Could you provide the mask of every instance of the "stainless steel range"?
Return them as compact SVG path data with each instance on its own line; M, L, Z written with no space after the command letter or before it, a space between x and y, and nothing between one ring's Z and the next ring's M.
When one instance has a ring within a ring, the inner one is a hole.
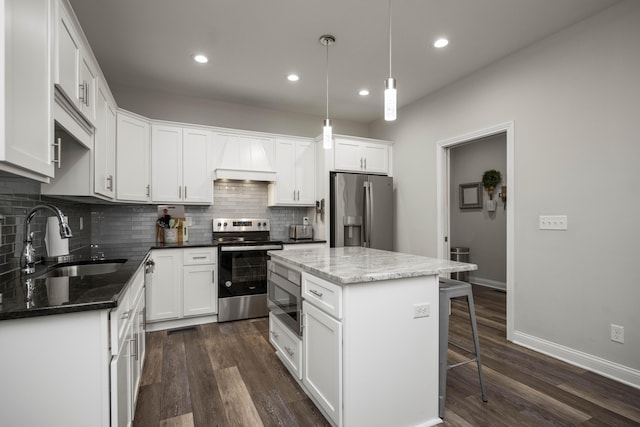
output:
M267 265L268 257L267 252L271 250L280 250L284 247L282 241L271 241L270 236L270 219L252 219L242 218L236 219L220 218L213 220L213 238L218 244L218 322L268 316L267 299Z

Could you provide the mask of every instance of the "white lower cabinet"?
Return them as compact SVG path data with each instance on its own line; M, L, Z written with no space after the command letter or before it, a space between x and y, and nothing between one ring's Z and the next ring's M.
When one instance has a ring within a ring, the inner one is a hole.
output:
M158 249L152 251L155 267L152 283L147 290L147 308L146 321L155 322L178 320L193 317L213 315L217 313L217 280L215 267L217 255L217 249L213 247L183 249ZM164 329L154 325L153 329Z
M342 408L343 404L342 393L343 372L342 359L342 323L304 300L303 304L304 322L303 347L303 384L314 400L323 410L328 417L338 426L342 426Z
M145 324L144 315L145 309L144 262L134 276L126 292L120 299L118 308L111 313L111 332L112 358L110 367L111 379L110 383L111 397L111 427L131 426L135 412L135 408L145 355Z
M270 331L269 332L269 340L277 350L277 354L287 368L298 380L302 380L302 343L301 339L289 330L277 317L270 313L269 318Z

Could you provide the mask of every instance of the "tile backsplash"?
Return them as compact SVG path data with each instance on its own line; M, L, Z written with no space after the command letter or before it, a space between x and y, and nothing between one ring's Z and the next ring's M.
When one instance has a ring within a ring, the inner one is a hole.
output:
M29 179L23 178L0 172L0 214L5 217L0 227L0 280L7 278L11 275L19 274L19 259L23 244L24 234L24 222L26 214L36 205L44 203L51 203L57 206L69 219L69 224L74 236L69 240L69 250L73 251L90 244L91 233L89 222L91 213L88 205L50 198L40 195L40 183ZM49 210L43 210L38 212L31 222L31 229L34 233L33 245L38 257L45 255L44 240L46 218L53 215ZM83 218L83 229L80 231L80 218Z
M228 182L214 182L214 204L210 206L193 206L185 205L185 215L192 218L192 224L189 228L190 237L207 237L211 235L212 229L211 219L226 217L267 218L271 219L272 237L279 239L288 237L288 226L293 223L302 223L302 218L307 215L307 208L285 207L267 207L267 182L226 181ZM126 239L141 241L153 241L155 237L155 223L157 219L157 205L91 205L92 242L104 244L118 243Z
M151 242L155 240L155 224L157 217L157 205L89 204L48 197L40 195L40 183L27 179L0 172L0 214L4 216L4 220L0 227L0 276L19 274L19 258L23 240L24 219L27 212L36 205L43 203L51 203L59 207L68 218L74 236L70 241L70 252L93 243L104 245L121 244L128 241ZM271 218L272 238L283 239L288 236L288 226L293 223L302 223L303 217L308 215L308 208L286 207L267 207L268 183L262 182L228 181L214 183L214 204L210 206L185 206L186 215L192 218L193 224L189 229L190 236L203 238L210 236L212 229L211 218L228 217ZM45 255L44 238L47 210L37 213L31 224L35 235L34 244L37 256ZM80 217L83 221L83 229L80 231Z

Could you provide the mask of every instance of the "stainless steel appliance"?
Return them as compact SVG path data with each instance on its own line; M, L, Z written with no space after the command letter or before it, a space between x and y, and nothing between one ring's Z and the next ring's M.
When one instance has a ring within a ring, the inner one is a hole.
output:
M213 236L218 245L218 321L221 322L267 316L269 312L267 306L267 272L268 250L281 250L283 246L282 241L270 241L270 221L266 219L226 219L213 219Z
M302 318L301 311L302 307L301 286L301 274L298 270L291 269L268 261L268 307L272 314L276 317L293 332L300 337L302 336Z
M330 225L330 247L355 246L361 246L392 251L393 241L393 179L387 176L332 172L330 192L331 202Z
M309 240L313 239L313 225L290 225L290 231L289 238L295 240Z

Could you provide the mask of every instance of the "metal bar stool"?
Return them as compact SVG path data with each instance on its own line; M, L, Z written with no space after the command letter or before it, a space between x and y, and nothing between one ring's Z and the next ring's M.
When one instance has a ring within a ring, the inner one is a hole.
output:
M439 417L444 419L445 404L446 396L446 384L447 370L456 367L469 363L476 362L483 401L487 403L487 399L483 382L479 341L473 299L472 288L469 283L444 278L440 278L439 281L439 395ZM460 298L466 296L474 344L474 350L472 351L452 342L451 344L473 355L473 358L452 365L448 365L447 354L448 350L449 314L450 300L454 298Z

